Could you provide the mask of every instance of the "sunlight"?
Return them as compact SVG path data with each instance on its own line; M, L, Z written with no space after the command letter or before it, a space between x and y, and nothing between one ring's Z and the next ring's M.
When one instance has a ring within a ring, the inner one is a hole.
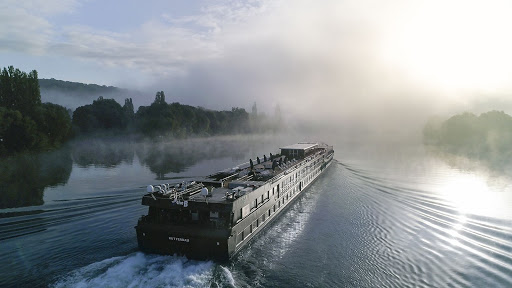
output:
M504 196L506 191L500 191L494 187L489 186L484 177L471 174L460 174L458 175L451 175L440 187L439 191L445 199L454 205L462 215L469 214L486 216L505 217L510 209ZM456 228L460 229L466 220L464 216L460 218Z
M452 246L453 247L462 245L459 239L461 238L460 232L464 227L467 221L467 217L463 214L460 214L457 218L457 223L452 226L452 230L449 230L448 233L451 237L448 241Z
M512 46L512 39L506 36L508 28L512 26L511 18L507 14L510 9L510 3L502 1L430 1L411 7L410 13L396 21L383 41L382 55L388 63L402 70L410 77L421 84L448 91L494 91L505 88L512 74L511 66L512 62L512 57L510 53Z

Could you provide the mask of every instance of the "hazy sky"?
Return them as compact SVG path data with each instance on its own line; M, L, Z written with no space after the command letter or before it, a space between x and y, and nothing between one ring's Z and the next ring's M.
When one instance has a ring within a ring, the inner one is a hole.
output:
M0 61L3 66L12 65L26 71L36 69L41 77L118 86L148 91L148 102L153 100L155 91L162 90L174 101L217 109L238 106L249 108L255 100L262 110L270 110L278 103L284 112L315 120L333 119L337 121L357 118L359 122L400 121L407 117L478 108L481 104L490 109L507 110L512 86L512 38L509 33L512 26L512 1L408 1L404 0L378 1L312 1L301 0L279 1L158 1L2 0L0 4Z

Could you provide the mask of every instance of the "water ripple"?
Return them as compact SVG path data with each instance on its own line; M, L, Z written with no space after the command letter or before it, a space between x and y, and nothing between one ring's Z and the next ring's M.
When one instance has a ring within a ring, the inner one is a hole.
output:
M512 232L509 221L493 218L462 213L448 201L432 191L409 187L397 180L374 176L363 169L340 163L353 185L359 188L360 196L365 204L361 206L361 218L366 247L370 252L369 265L378 265L387 285L395 286L444 287L449 286L453 287L470 286L479 283L487 287L512 286Z

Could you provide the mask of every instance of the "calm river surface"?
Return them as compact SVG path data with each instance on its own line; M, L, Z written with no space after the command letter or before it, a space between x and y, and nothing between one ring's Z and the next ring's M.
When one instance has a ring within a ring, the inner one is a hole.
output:
M512 287L512 181L510 169L490 169L466 159L443 156L429 152L421 145L320 139L334 145L336 162L279 218L228 264L210 262L190 261L182 257L151 255L138 252L134 227L138 218L147 211L140 203L147 184L182 181L195 176L203 176L265 154L278 152L277 148L303 139L299 137L252 136L243 138L232 137L141 143L117 140L108 141L92 140L73 143L56 152L0 160L0 287L248 287Z

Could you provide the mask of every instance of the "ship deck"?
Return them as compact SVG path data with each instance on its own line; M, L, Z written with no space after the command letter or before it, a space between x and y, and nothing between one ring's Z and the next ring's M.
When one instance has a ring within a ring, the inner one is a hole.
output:
M214 188L209 195L209 196L206 197L202 195L198 194L196 194L192 196L187 200L189 201L199 202L218 203L222 203L226 202L226 193L231 191L231 189L225 188Z
M271 177L264 181L259 181L249 180L252 178L245 176L238 176L247 174L251 171L249 163L244 163L230 170L224 170L223 173L230 174L223 179L225 181L212 181L216 174L207 177L197 181L206 185L213 182L222 183L223 187L215 188L212 189L208 197L198 194L193 195L187 200L197 202L220 203L230 202L226 195L233 192L233 188L240 187L252 187L253 191L241 191L238 196L242 196L250 193L270 181L274 181L285 175L288 170L300 165L302 163L322 152L315 152L302 159L294 159L272 169L272 160L268 160L254 165L254 171L262 172L263 171L267 171ZM283 156L279 156L276 160L286 158Z
M321 146L319 149L311 151L303 158L293 159L286 161L286 157L281 155L271 159L258 163L254 163L252 169L249 162L244 163L230 169L227 169L200 179L196 179L195 183L200 184L182 193L188 195L188 201L202 203L229 203L235 199L228 199L228 195L233 195L237 198L248 194L269 182L274 182L287 174L287 171L291 170L319 154L325 147ZM171 200L169 194L166 193L155 196L161 200ZM208 196L205 196L197 190L203 187L209 188ZM152 198L151 193L144 196Z

